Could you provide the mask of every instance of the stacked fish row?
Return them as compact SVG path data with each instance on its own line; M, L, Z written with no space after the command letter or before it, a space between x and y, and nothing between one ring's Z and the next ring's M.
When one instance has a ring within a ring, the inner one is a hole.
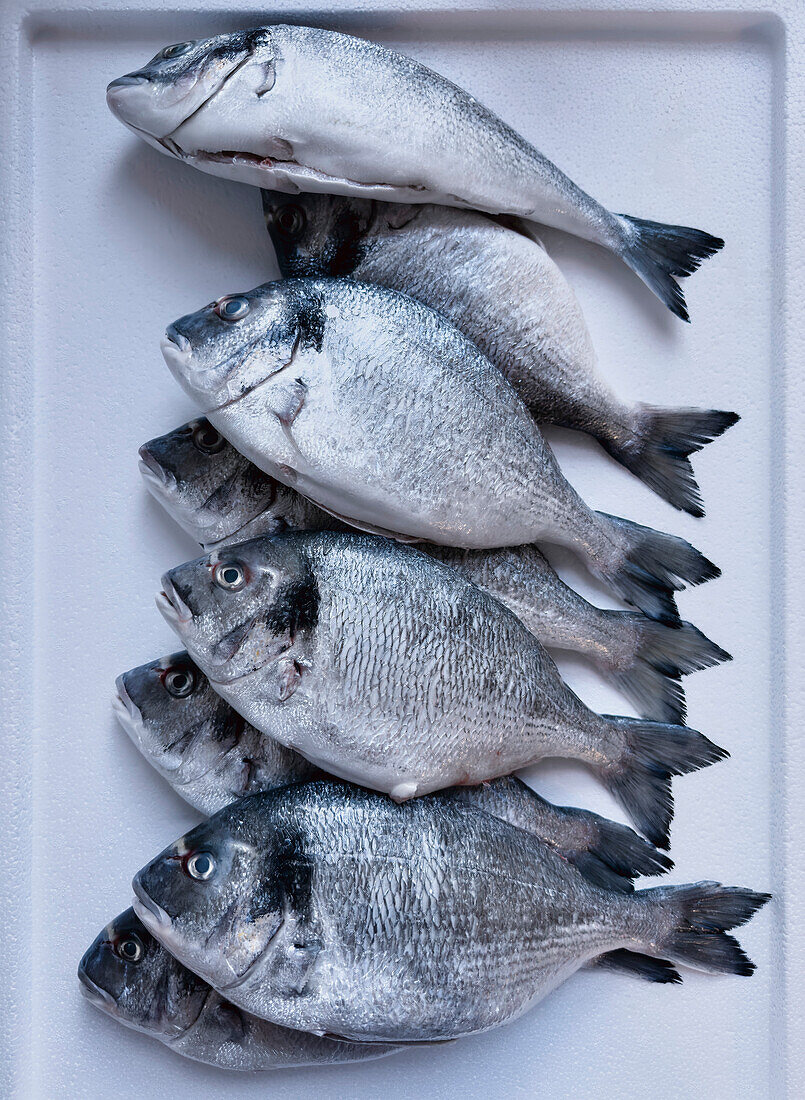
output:
M570 231L615 250L679 316L688 317L678 282L723 243L699 231L610 214L472 97L415 62L366 42L311 28L279 26L169 46L142 69L109 85L109 106L127 125L163 151L216 174L262 186L264 210L284 280L221 299L169 326L162 350L172 374L206 414L141 448L141 469L149 488L205 553L166 574L157 603L186 649L120 676L115 704L120 721L155 768L208 819L158 856L134 877L135 905L100 934L78 968L85 993L100 1006L190 1057L238 1069L357 1060L489 1029L516 1017L573 971L594 963L663 983L681 980L675 964L746 975L754 968L728 931L747 921L768 895L709 882L634 891L633 878L667 871L672 779L727 755L685 722L681 677L729 656L678 616L673 593L719 571L686 541L589 508L565 479L537 425L546 421L585 432L678 509L704 514L689 457L738 419L733 413L624 404L603 383L575 296L532 232L534 220ZM642 834L586 811L550 805L510 773L548 756L583 760L622 805ZM633 702L641 719L596 714L565 685L546 647L584 653ZM563 583L537 547L543 543L567 546L633 611L599 610Z

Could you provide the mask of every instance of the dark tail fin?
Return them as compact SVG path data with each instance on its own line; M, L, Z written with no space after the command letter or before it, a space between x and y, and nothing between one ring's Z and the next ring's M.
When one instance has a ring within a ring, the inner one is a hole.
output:
M593 959L588 965L616 971L625 972L651 982L660 983L681 983L682 979L675 967L668 961L641 954L624 949L619 949L604 954Z
M623 548L623 556L619 563L607 571L598 574L627 602L638 607L651 618L667 622L678 622L678 613L671 594L689 585L695 585L720 575L720 569L682 538L659 532L624 519L600 512L596 514L615 528L614 538Z
M690 275L700 266L701 262L721 249L725 243L722 239L692 228L655 222L619 214L626 228L622 256L625 261L673 313L685 321L690 321L683 293L676 279Z
M574 807L557 806L545 800L518 778L509 775L476 787L456 787L442 793L441 797L472 806L538 836L578 869L588 880L604 888L621 892L632 892L632 879L640 875L659 875L672 867L672 861L627 826L612 822L592 812Z
M620 444L614 441L602 440L604 447L614 458L644 482L660 496L678 509L699 517L704 515L701 496L688 456L719 436L739 419L737 413L712 410L682 409L664 409L643 405L640 429Z
M669 848L669 829L673 814L673 801L671 791L671 778L700 769L730 755L700 733L685 727L666 725L617 716L601 716L624 741L623 753L617 761L600 766L597 773L613 795L625 808L643 834L658 848Z
M607 668L607 675L634 704L643 716L655 721L676 724L684 723L686 712L684 692L679 681L681 676L731 660L731 655L711 641L689 622L682 622L676 627L650 619L639 613L612 611L610 615L619 617L624 624L629 619L638 637L637 645L627 664Z
M674 961L713 973L749 975L756 969L735 939L725 933L744 924L769 900L771 895L736 887L726 887L714 882L700 882L694 884L653 888L638 892L635 897L655 908L658 927L652 945L658 952Z
M632 878L640 875L653 876L667 872L673 865L671 860L628 827L608 820L588 811L568 809L567 813L576 815L585 826L586 845L561 853L590 881L603 888L623 892L632 892Z

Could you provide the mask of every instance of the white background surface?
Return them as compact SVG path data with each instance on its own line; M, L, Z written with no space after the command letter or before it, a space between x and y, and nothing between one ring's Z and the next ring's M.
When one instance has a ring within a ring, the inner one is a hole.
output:
M19 68L18 119L6 171L4 426L8 451L3 485L7 570L4 735L7 772L2 1023L9 1094L30 1097L255 1096L604 1097L795 1096L786 1077L786 977L797 983L783 937L785 910L779 899L740 934L760 970L751 980L709 978L687 972L683 987L653 986L613 974L578 974L522 1020L489 1035L369 1064L241 1078L190 1063L104 1017L81 999L75 977L77 960L105 922L129 904L132 873L197 818L149 768L113 721L108 702L117 673L179 647L152 604L161 573L196 550L146 494L137 472L136 447L194 413L163 365L157 342L167 322L225 292L249 288L276 274L255 190L196 173L139 142L106 111L104 86L172 41L259 22L261 18L144 12L38 16L4 56ZM676 513L584 439L551 432L565 472L590 504L687 537L723 567L725 577L680 597L681 612L736 655L733 664L688 678L689 721L732 752L732 760L677 782L671 882L712 877L789 897L787 761L797 732L784 724L784 411L793 399L783 391L786 271L778 243L785 222L784 27L769 18L595 16L402 12L316 20L396 44L463 84L524 133L595 197L619 212L702 227L726 237L728 247L685 284L693 325L675 320L618 261L579 241L546 232L546 243L581 297L604 371L619 392L655 403L736 408L744 419L695 461L709 516L701 522ZM612 802L583 770L550 764L529 773L541 794L618 816ZM571 686L598 709L628 713L627 705L581 662L560 662ZM607 597L574 568L564 574L602 605Z

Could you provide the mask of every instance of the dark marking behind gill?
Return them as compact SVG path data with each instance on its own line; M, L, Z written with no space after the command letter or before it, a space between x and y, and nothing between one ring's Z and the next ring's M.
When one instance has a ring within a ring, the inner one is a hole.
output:
M366 246L363 239L368 225L368 219L362 216L357 209L347 203L343 207L335 222L334 228L328 240L323 261L323 273L331 277L348 277L353 273L363 260L366 250Z
M276 835L270 851L267 855L261 873L255 882L255 888L248 905L248 921L255 922L268 915L291 912L301 923L311 916L312 883L313 865L305 850L301 834L295 830L287 830Z
M227 703L221 698L220 703L216 707L216 712L212 724L211 736L213 741L226 744L231 742L231 746L236 745L240 740L247 725L246 720Z
M296 302L295 318L297 331L300 345L305 348L313 348L317 352L321 352L323 342L325 326L325 315L321 298L317 295L307 295L303 298L300 294Z
M301 922L307 921L311 915L312 883L313 865L305 849L302 836L298 831L283 834L276 853L277 865L277 875L288 907Z
M318 586L312 570L308 569L305 575L284 585L277 590L271 605L265 614L265 624L275 636L289 635L292 639L297 633L316 627L318 621L320 597Z

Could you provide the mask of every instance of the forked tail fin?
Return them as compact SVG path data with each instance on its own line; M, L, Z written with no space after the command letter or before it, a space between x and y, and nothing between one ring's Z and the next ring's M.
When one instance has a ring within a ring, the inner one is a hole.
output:
M673 814L672 777L689 773L721 760L730 754L700 733L682 726L666 725L624 717L604 715L603 719L623 743L619 759L598 766L597 771L602 781L628 812L639 829L658 848L667 849L669 845L669 829Z
M630 626L637 633L637 644L633 652L623 661L602 666L607 676L632 702L643 716L655 721L676 724L684 724L686 710L684 693L680 680L681 676L731 660L731 655L714 643L689 622L681 622L678 627L651 619L639 613L611 610L608 614L618 626Z
M753 973L755 967L734 937L726 933L744 924L770 899L771 895L737 887L724 887L718 883L705 881L693 884L657 887L638 891L633 899L651 907L656 915L657 935L652 937L651 954L712 973L734 974L747 976Z
M621 438L600 440L604 447L615 459L664 499L678 509L699 517L704 515L701 494L688 456L716 438L739 420L739 416L733 412L679 408L672 410L643 405L638 429Z
M623 259L670 310L683 320L690 321L683 292L676 280L690 275L700 266L701 262L721 249L724 244L723 239L693 228L656 222L618 214L624 227Z
M674 592L719 576L721 570L685 540L599 511L596 515L610 527L612 541L622 548L620 558L608 567L598 569L598 575L627 602L638 607L649 617L668 622L678 622L678 613L672 598Z

